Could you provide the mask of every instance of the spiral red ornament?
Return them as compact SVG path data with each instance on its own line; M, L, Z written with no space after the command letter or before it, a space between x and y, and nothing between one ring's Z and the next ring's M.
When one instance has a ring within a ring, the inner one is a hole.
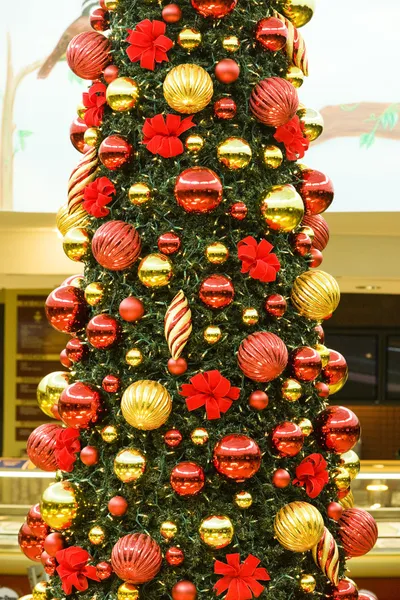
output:
M82 329L86 321L88 312L88 308L84 298L84 292L75 286L62 286L52 291L47 298L45 308L47 318L52 327L64 333L74 333Z
M378 529L374 518L365 510L357 508L352 508L344 511L342 516L339 521L339 533L346 555L350 558L363 556L369 552L374 546L378 538Z
M94 234L92 242L92 251L95 258L98 263L105 268L114 271L124 270L130 268L138 258L141 250L141 239L136 229L131 225L122 221L108 221L99 227Z
M250 98L250 109L256 119L266 125L273 127L278 127L285 124L294 117L299 105L299 99L296 90L292 84L286 80L276 77L262 80L253 88Z
M309 227L313 230L314 236L312 243L313 247L321 251L325 249L329 241L329 227L326 221L322 215L318 214L307 214L303 217L302 224Z
M287 365L288 359L288 351L283 341L277 335L267 332L256 332L243 340L239 347L238 356L238 364L245 376L255 381L266 382L273 380L281 374Z
M119 539L112 549L111 562L114 571L117 576L124 581L134 584L140 584L145 583L153 579L157 574L161 568L162 558L161 550L158 544L148 535L136 533L127 535Z
M312 550L313 557L316 564L326 576L334 585L338 585L339 581L339 568L340 564L339 559L339 552L337 544L333 536L325 526L323 536Z
M36 562L40 562L42 553L44 549L44 538L36 536L31 530L29 526L25 522L21 527L19 531L18 538L18 543L23 553L31 560Z
M61 425L49 423L40 426L33 430L28 439L27 444L27 454L32 463L38 468L44 471L57 471L57 463L55 455L55 448L58 435L62 428Z
M69 214L73 213L79 209L81 209L84 197L84 190L87 185L94 181L99 163L99 161L96 148L85 146L83 156L71 173L68 183L68 210Z
M84 32L75 36L70 42L67 49L66 56L69 67L78 77L88 80L93 80L97 79L101 76L104 69L111 61L111 56L110 52L111 46L110 41L102 34L95 32Z

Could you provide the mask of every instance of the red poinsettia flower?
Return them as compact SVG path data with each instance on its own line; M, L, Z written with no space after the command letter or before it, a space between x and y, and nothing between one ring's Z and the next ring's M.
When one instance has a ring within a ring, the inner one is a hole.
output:
M274 246L264 239L258 243L254 237L248 236L239 242L238 247L238 256L242 263L241 273L249 273L251 278L265 282L276 281L276 274L280 269L280 263L278 258L275 253L271 253Z
M277 128L274 137L277 141L283 143L285 146L287 160L294 161L305 156L305 152L309 147L309 141L303 134L304 126L300 121L299 117L296 114L292 119L285 124Z
M214 566L214 573L224 576L215 584L214 589L218 595L228 591L224 600L251 600L253 597L258 598L266 587L258 582L260 581L269 581L271 577L266 569L257 567L261 561L256 557L251 554L240 564L240 554L226 554L227 564L217 560Z
M106 87L103 83L97 82L92 85L87 92L83 93L83 104L86 108L84 115L84 122L89 127L97 127L101 125L104 112L104 106L106 102Z
M167 52L172 48L173 44L172 40L164 35L166 30L166 25L163 21L145 19L136 25L135 30L128 29L129 34L126 41L130 44L126 51L132 63L140 61L140 67L150 70L154 70L155 63L168 62Z
M314 453L306 457L296 468L296 477L293 481L293 484L297 486L305 486L307 495L311 498L316 498L321 492L329 480L329 475L326 461L320 453Z
M183 384L179 395L186 397L186 404L189 411L195 410L205 405L207 417L210 420L220 418L221 414L226 412L231 406L233 401L238 399L240 394L240 388L231 386L229 380L222 376L218 370L213 370L202 373L199 373L190 379L190 384Z
M90 214L97 218L107 216L110 211L106 206L107 204L111 202L112 198L116 191L114 184L106 177L101 177L96 179L85 187L84 192L84 197L83 208Z
M58 468L67 472L71 472L76 459L76 454L80 451L81 447L79 439L79 431L73 428L66 428L60 430L56 439L55 452L55 456Z
M163 114L157 114L155 117L146 119L142 130L144 135L143 143L151 153L160 155L164 158L168 158L176 156L183 153L184 149L182 141L177 137L189 129L196 125L192 122L193 116L190 116L183 119L178 115L168 114L164 120Z
M71 594L74 586L79 591L84 591L88 589L88 579L100 581L96 573L96 567L86 565L91 557L87 551L80 547L76 546L71 546L56 553L56 558L58 565L56 570L62 582L62 588L66 595Z

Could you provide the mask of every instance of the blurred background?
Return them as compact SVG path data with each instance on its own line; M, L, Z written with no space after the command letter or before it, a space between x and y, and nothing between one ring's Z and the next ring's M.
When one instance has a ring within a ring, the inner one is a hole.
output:
M306 164L329 174L335 185L335 201L325 216L331 231L330 243L324 253L323 269L333 274L340 284L343 301L331 320L325 323L326 345L344 354L350 367L349 383L331 401L351 407L361 419L363 434L357 452L363 461L361 473L352 485L357 505L368 509L378 520L380 536L376 549L366 557L350 560L350 576L384 600L398 598L400 575L400 177L400 103L397 67L399 61L398 34L400 3L396 0L319 1L314 19L302 30L310 56L310 76L298 92L302 103L321 112L325 122L324 134L313 144L306 157ZM65 344L64 337L49 327L42 306L48 293L75 270L64 254L54 219L60 206L66 201L68 178L81 157L69 141L69 129L86 84L71 73L64 60L65 47L73 35L89 28L88 15L97 0L13 0L2 13L0 24L0 383L0 457L0 508L0 600L10 600L26 593L40 575L40 565L29 570L30 562L19 552L16 535L25 515L53 474L36 472L24 458L26 441L31 431L46 419L36 403L36 385L46 373L62 370L58 356Z

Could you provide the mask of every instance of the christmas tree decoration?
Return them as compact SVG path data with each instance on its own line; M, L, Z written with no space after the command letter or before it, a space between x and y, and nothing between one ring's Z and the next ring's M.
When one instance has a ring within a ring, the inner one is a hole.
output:
M46 316L50 324L54 328L63 333L74 333L82 329L86 323L87 315L87 306L84 300L84 295L83 291L76 287L70 285L66 285L55 289L49 295L46 300Z
M311 498L316 498L322 491L325 486L329 481L329 475L327 467L327 463L321 454L313 453L306 457L296 468L296 477L293 481L293 485L300 487L305 487L307 495Z
M44 549L44 537L40 537L33 533L33 532L27 523L24 523L21 527L18 534L18 544L21 550L27 558L31 560L36 562L40 562L42 553Z
M204 519L201 523L199 529L199 534L201 539L206 545L215 550L218 550L223 548L230 544L233 538L234 532L234 528L231 520L226 516L217 516L213 515Z
M258 323L259 318L258 311L254 308L251 307L243 309L242 314L242 320L244 324L248 326L252 326Z
M265 125L272 127L278 127L285 124L292 119L295 115L299 105L299 99L295 88L286 80L276 77L262 80L253 88L250 98L250 109L256 119Z
M323 260L323 256L321 252L315 248L313 246L310 251L311 256L310 267L313 268L317 268L322 264Z
M113 346L119 339L121 329L119 324L114 318L107 314L98 314L90 320L86 328L86 333L89 344L97 349L104 350Z
M145 380L139 380L127 387L122 397L121 406L121 410L125 419L131 426L141 430L152 430L161 427L167 420L170 414L172 407L172 400L170 395L166 388L161 384L155 381Z
M138 182L131 185L128 192L129 201L134 205L137 206L148 203L152 198L152 190L147 183Z
M323 174L322 172L310 169L306 169L301 172L302 181L298 189L304 203L307 215L316 215L324 211L329 207L333 200L334 194L334 189L330 178Z
M266 167L270 169L275 169L279 168L282 164L283 160L283 155L282 150L278 147L274 145L269 145L264 147L263 152L263 160Z
M56 226L61 235L64 236L69 230L73 228L78 227L86 228L88 224L88 214L82 207L78 205L73 212L69 213L68 210L68 203L62 205L56 216Z
M204 487L205 481L204 471L200 466L193 462L181 462L173 468L170 478L170 483L173 490L180 496L193 496L199 493L202 489Z
M39 581L34 587L32 591L32 596L33 600L46 600L47 596L47 585L48 585L46 581Z
M299 314L313 320L323 320L330 316L336 309L340 300L340 290L337 281L330 275L324 271L316 270L314 271L307 271L298 276L295 280L292 288L291 297L292 304Z
M84 292L84 296L87 303L91 306L95 306L102 302L104 295L105 289L103 284L99 282L92 282L86 286Z
M300 121L298 116L296 115L286 123L278 127L274 135L275 140L281 143L285 146L287 160L291 161L295 161L305 156L305 152L309 147L309 140L304 135L303 125Z
M325 249L329 241L329 228L327 223L323 216L319 214L306 214L303 218L302 224L308 226L312 229L314 236L312 242L314 247L321 251Z
M222 336L222 332L220 327L215 325L210 325L204 329L203 335L204 339L208 344L213 345L219 341L221 341L220 340Z
M107 221L96 230L92 240L92 252L94 257L99 264L106 269L113 271L118 271L128 269L135 263L139 256L141 251L141 239L139 234L135 228L131 225L122 221Z
M116 112L124 112L134 108L139 97L139 87L134 79L127 77L118 77L109 84L106 91L106 100L111 109Z
M300 579L299 584L301 590L305 593L312 593L315 591L316 587L316 581L314 577L310 574L303 574Z
M281 21L286 26L288 34L286 44L284 49L289 60L294 66L299 68L305 76L308 76L308 58L305 43L303 37L292 22L276 11L273 11L273 16Z
M291 355L291 365L294 376L301 381L308 382L315 380L321 372L322 366L322 362L320 354L314 348L303 346L294 350Z
M133 448L126 448L119 452L114 459L113 470L118 479L124 483L136 482L144 473L146 466L146 457L140 452Z
M139 600L139 588L135 585L125 582L118 587L117 594L117 600Z
M175 429L174 429L167 431L164 436L164 443L165 443L167 447L174 448L178 446L179 446L182 441L183 437L180 431Z
M56 443L57 437L61 429L60 425L49 423L40 426L33 430L28 439L26 448L29 459L36 467L45 471L56 471L58 467L55 452Z
M110 374L106 376L105 376L102 381L102 386L103 390L109 393L113 393L117 392L120 388L121 383L120 378L114 375Z
M244 375L254 381L263 382L271 381L280 375L286 367L288 360L288 354L286 346L280 338L275 334L263 331L264 332L257 332L246 337L240 344L238 354L238 364Z
M63 242L63 250L69 259L78 262L87 256L89 250L90 244L90 239L89 235L85 229L81 228L72 228L67 231L64 237Z
M99 162L97 150L96 148L89 148L84 154L77 166L72 172L69 179L68 188L68 209L69 215L81 215L84 192L87 185L94 181Z
M231 97L227 96L222 98L218 100L214 103L214 113L217 118L223 120L229 120L233 119L236 115L237 110L237 106L235 102Z
M98 420L101 412L101 398L99 393L93 386L77 381L69 385L62 393L58 405L59 413L63 422L69 427L80 429L85 429Z
M125 361L129 366L136 367L143 363L143 355L140 349L135 347L128 350L125 355Z
M101 526L97 525L91 527L88 534L88 538L91 543L92 544L96 546L103 545L106 539L106 534L104 530Z
M70 140L75 149L82 153L86 152L85 151L85 145L84 136L87 126L83 119L76 117L73 121L70 127Z
M113 496L109 501L107 505L108 510L112 516L121 517L125 515L128 509L128 502L121 496Z
M236 137L229 137L219 144L217 148L217 155L218 159L223 165L231 170L237 170L247 167L251 160L252 156L252 151L250 146L246 140Z
M88 587L88 579L92 580L99 581L95 566L89 566L87 563L91 558L88 552L79 546L71 546L56 553L56 560L58 564L56 570L61 582L63 591L66 595L70 595L74 588L78 591L85 591Z
M290 474L287 470L280 468L275 471L272 476L272 482L275 487L281 489L286 488L291 482L291 478Z
M290 402L295 402L299 400L303 396L304 392L301 383L295 379L289 378L284 380L282 384L281 389L282 398Z
M133 153L133 148L126 139L118 135L110 135L103 140L98 150L98 156L101 163L108 169L112 171L120 169L123 166L129 161Z
M77 515L79 506L77 500L77 496L76 491L72 484L67 481L60 481L49 485L44 491L41 498L40 507L41 516L45 523L55 530L62 530L69 529Z
M134 584L142 584L152 580L157 574L161 568L162 558L161 550L158 544L148 535L139 533L127 535L119 539L112 549L111 560L112 567L116 575L124 581Z
M196 113L204 109L210 103L213 93L213 84L210 76L205 69L195 64L181 64L171 69L168 73L164 80L163 87L164 98L169 106L174 110L181 113L188 114Z
M84 143L88 146L92 147L96 147L100 144L102 139L100 131L97 127L88 127L84 134Z
M234 499L235 504L242 510L246 510L252 506L253 500L252 495L248 492L246 491L242 491L235 494Z
M220 242L215 242L206 247L205 254L208 261L213 264L223 264L229 257L229 250L225 245Z
M206 0L191 0L192 6L201 16L206 17L210 17L214 19L219 19L224 17L234 10L238 0L218 0L214 1ZM180 600L175 598L172 600ZM189 598L186 600L190 600Z
M140 62L140 68L154 71L156 63L168 62L169 60L167 52L172 48L173 44L172 40L165 35L166 31L166 26L164 22L156 20L152 21L145 19L136 25L134 30L128 29L128 36L126 40L130 44L126 51L131 62Z
M240 42L238 37L234 35L230 35L224 38L223 38L221 43L224 50L228 51L229 52L234 53L238 51L240 47Z
M275 231L287 232L291 232L298 226L302 219L304 214L304 205L302 199L293 186L289 184L283 185L275 185L262 196L261 205L261 213L266 223L267 227Z
M57 406L59 398L63 390L68 385L69 377L67 372L57 371L47 374L39 383L37 389L37 399L40 409L49 417L59 419Z
M377 541L378 537L378 532L377 525L373 517L365 510L357 508L352 508L344 511L342 516L339 521L339 534L344 550L349 558L358 557L365 555L373 548Z
M66 57L69 68L80 78L88 80L95 80L100 78L104 69L111 61L111 56L110 52L111 46L110 42L105 36L100 33L94 31L92 32L84 32L77 35L71 40L67 48Z
M267 394L264 391L260 390L256 390L251 393L249 397L249 405L250 407L255 409L256 410L263 410L267 407L269 403L269 399Z
M354 503L355 505L353 493L352 494L351 490L344 496L342 496L339 500L340 505L345 509L354 508Z
M237 600L241 598L250 598L257 597L265 590L265 585L261 585L260 581L269 581L271 578L267 570L258 566L262 562L256 557L250 554L241 564L239 554L228 554L226 556L227 564L217 560L214 565L214 573L222 575L222 578L218 580L214 587L214 591L219 595L228 590L227 598L233 598Z
M222 475L237 482L242 482L254 476L261 466L261 452L257 443L248 436L239 434L230 434L222 438L216 445L213 452L213 464L217 471Z
M335 521L339 521L343 513L343 507L337 502L330 502L327 507L327 514L329 518L335 520Z
M311 238L307 234L303 232L292 234L291 239L292 248L294 253L300 256L307 257L311 252L312 246L312 242Z
M204 428L200 427L193 430L190 435L190 438L193 444L197 446L202 446L208 443L209 439L209 434L207 430Z
M292 22L295 27L301 27L308 23L313 16L315 8L315 0L285 0L285 3L283 7L283 11L286 17Z
M175 584L171 590L172 600L196 600L197 596L197 590L194 584L190 581L182 580Z
M321 363L323 368L325 368L329 362L330 354L331 351L325 346L322 344L317 344L313 347L318 353L321 359Z
M299 425L293 422L286 421L279 424L272 430L271 438L272 446L279 455L283 457L292 457L297 455L301 451L304 440L304 435Z
M34 535L45 538L49 533L49 528L47 524L43 520L41 516L39 504L34 504L30 509L26 517L26 523Z
M112 443L118 439L118 429L113 425L107 425L101 430L100 434L102 438L102 440L106 443Z
M345 384L348 378L348 367L345 358L338 352L334 350L329 350L329 359L326 365L323 369L322 374L323 381L328 385L330 394L333 394L339 391Z
M112 567L109 563L105 561L100 561L96 566L96 574L100 581L103 581L107 579L111 576L113 572Z
M117 66L112 64L106 67L103 72L103 77L106 83L109 84L117 78L119 74L119 70Z
M314 424L316 437L319 445L326 451L342 454L352 449L358 441L360 436L360 424L358 418L351 410L346 407L340 406L330 406L320 413L317 417Z
M220 418L222 414L226 413L229 409L234 401L238 399L240 394L240 388L231 386L229 380L222 376L218 370L214 370L201 373L199 373L192 377L189 384L183 384L180 393L180 395L186 398L186 405L189 411L193 411L205 405L207 419L211 420Z
M311 142L316 140L323 132L324 127L324 123L322 115L316 110L307 108L300 116L300 120L305 137Z
M111 12L116 11L119 5L120 0L100 0L100 4L101 6L104 5L104 9Z
M55 450L55 455L58 469L67 472L72 472L77 458L77 454L81 448L79 432L75 429L71 428L62 428L57 436Z
M207 306L214 309L221 309L230 305L234 298L234 288L231 280L226 275L215 274L206 278L201 284L199 291L200 300Z
M44 540L44 550L49 556L54 557L58 551L64 549L64 536L60 533L56 532L52 532L47 535Z
M174 522L170 521L166 521L161 524L160 529L160 533L163 538L167 541L169 541L173 539L176 535L178 531L178 527L177 526Z
M339 467L334 472L332 476L333 481L339 491L344 491L349 489L351 483L351 479L346 469Z
M138 267L138 276L143 285L150 288L156 288L168 285L173 274L173 265L169 258L163 254L150 254L143 258Z
M285 314L287 307L287 303L285 299L282 295L278 294L269 295L265 301L264 307L267 313L271 316L277 318L281 318Z
M288 504L279 510L275 517L274 526L275 535L279 543L286 549L295 552L305 552L312 549L319 541L324 533L324 522L319 510L309 503L296 501Z
M188 213L201 213L205 214L214 210L222 202L222 184L220 179L216 173L210 169L205 167L191 167L181 172L177 179L174 190L175 197L178 204Z
M182 352L190 337L192 330L192 313L187 298L181 289L176 295L167 309L164 319L164 333L171 356L175 361L181 356Z
M79 289L83 288L84 279L83 275L79 274L75 275L72 275L66 278L62 283L60 287L70 286L75 287Z
M374 593L367 590L361 590L359 591L358 600L378 600L377 596Z
M180 21L182 17L182 12L180 8L177 4L167 4L169 5L164 6L162 10L162 18L168 23L175 23Z
M338 585L333 590L331 596L332 600L359 600L359 596L357 587L353 581L347 578L346 578L339 581Z
M90 24L92 28L96 31L100 32L107 31L110 26L109 13L101 8L96 8L91 11L90 16Z
M126 298L120 303L119 308L119 313L122 319L128 322L135 322L139 320L144 316L145 312L144 306L141 300L132 296Z
M199 151L203 149L205 142L204 138L201 136L196 134L192 134L187 137L185 141L185 147L188 152L195 154L199 152Z
M183 119L178 115L168 114L165 117L161 114L157 114L156 116L146 119L142 129L143 134L143 138L142 142L146 147L148 151L163 158L170 158L184 153L184 146L179 136L196 125L192 122L193 116L190 116Z
M313 432L313 427L312 423L309 419L305 418L300 418L297 422L304 436L305 437L306 437L310 436Z
M236 220L241 221L245 219L247 215L248 211L248 209L245 203L241 202L237 202L233 204L232 204L229 210L230 215Z
M82 342L79 338L72 338L67 342L66 349L67 355L69 359L73 363L78 363L82 361L87 357L88 353L88 346ZM59 393L61 394L62 389Z
M288 34L288 30L284 22L275 17L263 18L257 23L255 31L255 39L264 49L272 52L276 52L284 48L287 42Z
M351 479L352 480L356 478L360 471L361 466L360 464L360 460L357 454L352 450L340 455L341 464L348 473Z
M181 548L177 547L171 547L169 548L168 548L165 554L165 558L167 562L170 566L175 566L173 567L179 566L184 562L185 556Z
M80 460L87 466L93 466L97 464L99 459L99 453L97 448L92 446L86 446L81 450L80 455Z
M195 49L201 44L202 40L202 34L197 29L190 27L184 27L179 33L177 38L177 42L180 47L189 52Z
M298 67L294 65L291 65L288 70L286 74L285 79L289 81L295 88L299 88L303 85L304 81L304 74L302 70Z
M181 375L187 371L188 367L187 361L183 358L181 357L177 359L170 358L167 363L167 367L170 374L178 376Z
M227 58L219 61L216 65L214 70L216 78L220 82L228 85L234 82L239 78L240 72L240 66L235 60Z

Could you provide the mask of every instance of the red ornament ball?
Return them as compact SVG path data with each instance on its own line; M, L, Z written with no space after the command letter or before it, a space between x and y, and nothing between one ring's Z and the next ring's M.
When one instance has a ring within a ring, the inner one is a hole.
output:
M70 68L78 77L88 80L95 80L100 78L104 69L109 63L111 59L111 42L103 35L96 32L84 32L75 36L70 42L67 49L66 56L67 62Z
M340 580L338 585L333 590L331 596L332 600L359 600L359 596L358 592L357 587L353 581L347 578Z
M339 521L343 513L344 509L340 503L336 502L331 502L327 507L327 513L328 517L336 521Z
M265 302L264 307L266 311L269 315L277 318L281 318L285 314L287 307L287 302L283 296L279 294L273 294L268 296Z
M315 331L318 337L318 342L322 344L324 344L325 338L325 334L322 326L320 325L318 325L314 327L314 331Z
M102 381L102 388L108 393L113 393L117 392L120 388L121 383L120 378L111 374L110 374L106 376L105 376Z
M358 600L378 600L378 598L373 592L366 590L360 590L359 593Z
M272 445L279 455L285 457L294 457L301 451L304 440L304 435L299 425L293 422L286 421L281 423L274 428L272 434Z
M149 536L145 534L136 533L126 535L119 539L112 549L111 560L112 567L116 575L124 581L134 584L142 584L152 580L160 570L162 561L162 554L159 545Z
M326 383L322 382L314 382L314 387L317 392L318 396L325 399L329 397L330 393L329 387Z
M192 6L198 13L204 17L210 17L215 19L224 17L232 11L233 11L237 3L237 0L191 0Z
M173 490L180 496L193 496L199 493L204 486L205 480L204 471L200 466L193 462L181 462L173 468L170 478L170 483Z
M195 585L191 581L182 580L174 585L171 591L172 599L175 600L196 600L197 596L197 590Z
M63 549L65 544L63 535L57 532L53 532L48 534L44 540L44 549L50 556L54 557L58 551Z
M261 452L257 443L248 436L240 434L231 434L223 437L214 447L213 458L213 463L218 473L238 482L242 482L254 476L261 466Z
M316 418L314 430L318 443L324 450L340 454L342 454L352 449L358 441L360 436L360 424L358 418L351 410L346 407L340 406L330 406L320 413Z
M226 84L230 84L234 82L239 78L240 72L240 65L234 60L229 58L227 59L223 59L218 62L215 67L215 75L218 80L222 83Z
M205 167L195 166L197 167L191 167L185 170L177 177L174 190L175 197L178 204L188 213L200 213L205 214L214 210L222 202L222 184L220 179L216 173L210 169Z
M334 196L334 188L332 182L329 177L319 171L311 169L302 169L301 174L302 182L299 187L298 190L303 200L307 215L315 215L325 211L329 207L333 200Z
M245 203L241 202L236 202L230 206L229 212L232 218L237 219L235 220L241 221L245 219L247 215L248 211L248 209Z
M112 64L110 65L109 65L104 69L103 76L107 84L109 84L117 78L119 74L119 70L117 66L113 64Z
M280 489L285 488L291 483L291 478L290 473L286 470L282 468L276 470L273 474L272 478L272 482L274 486Z
M312 244L311 238L305 233L300 232L292 235L291 238L291 243L294 253L298 255L303 257L307 255L311 252Z
M262 80L253 88L250 98L250 109L256 119L267 126L278 127L285 124L294 117L299 105L299 100L297 92L293 85L288 81L284 79L276 77Z
M172 429L172 430L167 431L164 436L164 441L167 447L174 448L178 446L179 446L182 441L183 437L180 431L176 429Z
M77 429L85 429L98 421L100 410L100 393L90 385L78 381L73 383L63 390L58 403L59 412L62 420L67 426Z
M51 557L49 556L43 563L45 573L50 576L54 575L55 571L56 571L57 563L55 557Z
M23 553L31 560L36 562L40 562L42 553L44 548L44 538L42 537L35 536L28 525L25 522L21 527L19 531L18 538L18 543Z
M96 31L101 32L106 31L110 28L110 24L109 13L105 10L101 8L95 8L90 15L90 24L92 28Z
M80 117L75 118L70 127L70 140L75 149L82 153L86 152L85 151L86 144L84 140L84 134L87 129L88 128L86 124Z
M114 134L105 138L99 146L98 155L99 159L104 166L110 170L117 170L126 164L130 159L133 153L133 147L126 139L119 135Z
M101 581L103 581L107 579L112 575L113 571L111 564L105 561L100 561L96 566L96 574Z
M347 381L348 373L348 368L346 360L341 353L334 350L330 350L329 360L328 362L322 371L322 376L323 380L329 387L331 394L335 393L341 389Z
M175 23L180 21L182 17L182 12L180 8L177 4L172 3L165 6L162 11L162 17L166 23Z
M269 405L269 400L268 396L264 391L260 390L255 390L250 394L249 401L249 405L250 407L260 411L265 409Z
M317 250L323 251L326 247L329 241L329 227L326 221L322 215L318 214L306 214L303 218L302 225L308 226L313 230L314 236L312 244Z
M58 467L55 455L55 449L58 436L62 428L60 425L51 423L46 423L35 428L30 435L27 442L27 453L30 460L36 467L44 471L56 471Z
M107 349L113 346L118 341L120 334L120 326L116 319L107 314L100 314L93 317L89 322L86 329L87 338L90 345L97 349Z
M140 320L143 316L145 312L144 306L142 301L137 298L132 296L126 298L120 303L119 308L119 313L122 319L128 322L134 322Z
M378 538L378 529L375 519L365 510L357 508L352 508L344 511L339 523L339 535L341 539L344 550L348 558L360 557L368 553L375 545Z
M161 235L158 239L157 245L160 252L166 255L170 255L176 253L180 249L181 245L181 240L179 236L173 232L168 232Z
M71 286L76 287L80 289L83 285L84 277L80 274L75 274L77 275L72 275L68 277L61 283L60 287L69 286Z
M88 353L88 349L87 345L82 342L79 338L72 338L67 342L66 349L66 353L69 360L73 363L80 363L83 359L87 357Z
M308 382L315 380L321 372L322 366L322 362L320 354L313 348L304 346L294 350L291 356L291 365L293 374L299 381Z
M237 110L237 106L234 100L230 97L224 97L214 102L214 113L217 118L223 120L229 120L233 119L236 115Z
M221 309L231 304L234 298L234 288L231 280L226 275L215 274L206 278L201 284L199 292L199 297L204 304L210 308L217 309Z
M277 335L267 332L256 332L248 336L240 343L238 354L238 364L245 376L255 381L264 382L268 382L274 379L280 375L286 367L288 360L288 352L284 343Z
M80 461L87 466L93 466L97 464L99 459L99 453L97 448L93 446L86 446L81 450L80 455Z
M321 252L313 246L310 251L311 255L310 267L313 268L317 268L322 264L323 260L323 256Z
M66 368L70 368L72 366L72 362L69 358L67 354L67 350L65 349L63 349L60 353L60 362L62 366Z
M116 517L120 517L125 515L128 509L128 503L124 497L120 496L113 496L109 501L107 506L110 514Z
M38 537L46 537L49 533L50 529L48 525L44 521L42 518L39 504L34 504L31 508L28 513L26 518L26 522L33 534Z
M88 310L83 291L74 286L66 285L57 288L51 292L47 298L45 307L47 319L54 329L64 333L75 333L83 328L87 320Z
M169 547L165 554L165 558L168 564L172 566L180 566L184 561L185 556L181 548L175 547Z
M122 221L108 221L102 225L96 231L93 237L92 244L92 248L93 256L100 265L107 269L114 271L119 271L127 269L131 267L139 257L141 250L141 239L136 229L131 225Z
M276 52L284 48L287 42L288 34L288 30L284 22L277 18L273 17L269 17L260 20L257 24L255 32L255 39L265 49L274 52Z
M171 358L168 360L167 367L170 374L177 376L184 374L187 371L188 367L187 361L182 357L176 359Z

